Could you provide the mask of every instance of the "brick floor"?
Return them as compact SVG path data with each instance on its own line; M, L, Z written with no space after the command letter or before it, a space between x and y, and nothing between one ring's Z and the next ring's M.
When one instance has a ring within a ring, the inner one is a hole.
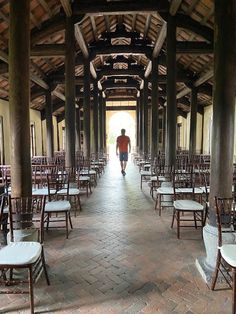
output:
M148 314L155 313L159 314L176 313L231 313L231 290L211 292L201 278L195 267L195 258L204 255L204 247L199 230L191 230L185 229L182 233L182 240L177 240L175 230L170 229L171 217L171 210L165 210L160 218L154 210L154 202L150 197L146 182L142 185L144 190L140 191L140 177L137 168L130 162L128 166L126 178L121 176L118 161L109 161L105 174L99 180L98 185L89 198L82 196L82 203L83 210L77 217L73 217L74 228L66 241L64 230L50 230L45 237L45 246L46 260L49 267L51 286L46 286L43 276L35 286L35 305L37 313L43 313L134 314L139 313ZM0 313L29 313L28 296L5 295L0 297Z

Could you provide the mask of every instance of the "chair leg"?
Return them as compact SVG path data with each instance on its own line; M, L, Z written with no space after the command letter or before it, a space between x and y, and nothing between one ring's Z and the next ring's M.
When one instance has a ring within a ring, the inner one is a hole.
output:
M171 227L172 228L173 228L175 216L176 215L176 211L174 207L173 212L172 220Z
M221 254L219 248L218 250L216 263L215 270L214 274L212 278L211 290L214 290L215 289L215 285L217 280L219 269L221 261Z
M235 314L236 314L236 301L235 303L236 295L236 268L232 268L232 272L233 288L232 303L232 313Z
M73 227L71 217L70 212L68 212L68 216L70 224L71 229L73 229Z
M28 270L29 287L29 292L30 302L30 306L31 314L34 314L34 297L33 286L33 282L32 267L30 266Z
M159 214L160 217L161 215L162 209L161 204L162 196L160 193L158 200Z
M44 271L46 280L48 285L50 285L50 283L48 273L46 267L45 259L43 247L42 246L42 251L41 256L42 264Z
M180 213L178 209L177 211L177 237L179 240L180 236Z
M66 210L65 214L66 228L66 238L68 239L69 232L68 231L68 213Z

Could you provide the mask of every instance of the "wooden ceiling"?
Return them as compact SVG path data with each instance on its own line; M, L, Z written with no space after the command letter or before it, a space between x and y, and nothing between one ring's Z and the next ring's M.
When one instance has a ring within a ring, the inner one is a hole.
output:
M177 23L177 105L184 116L190 109L190 99L189 87L193 85L197 87L199 91L198 96L199 112L212 102L213 68L213 44L214 0L144 0L123 0L119 1L113 0L30 0L31 10L30 16L31 26L31 57L30 61L31 99L30 107L39 110L43 111L45 104L45 92L49 87L49 82L53 87L52 91L55 116L63 114L65 97L64 81L60 79L64 70L64 60L65 20L66 16L74 16L75 24L76 50L76 67L75 71L77 84L76 91L76 101L82 103L83 77L83 57L93 56L91 63L91 69L93 76L98 78L108 100L135 99L142 84L142 76L149 77L151 66L150 58L159 52L160 59L159 74L163 81L160 85L161 105L165 104L165 82L166 68L165 64L166 46L165 40L166 34L166 22L168 13L176 15ZM9 25L9 1L0 0L0 98L8 100L8 47ZM109 67L117 71L112 76L106 75L106 71ZM129 52L129 47L133 47L132 38L136 38L134 41L137 48ZM133 69L127 78L128 69ZM116 32L124 36L115 36ZM120 73L124 73L121 77L117 77ZM151 80L148 86L151 90ZM122 81L126 87L122 88Z

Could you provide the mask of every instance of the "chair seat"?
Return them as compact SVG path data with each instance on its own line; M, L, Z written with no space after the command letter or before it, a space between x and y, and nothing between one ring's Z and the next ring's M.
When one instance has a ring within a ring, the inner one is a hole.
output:
M0 264L3 265L25 265L33 263L39 258L42 250L42 247L40 243L36 242L12 242L0 250Z
M86 176L79 176L79 181L90 181L90 177Z
M80 194L80 190L76 188L69 188L69 196L78 195ZM60 190L56 193L59 195L66 195L67 193L67 189L63 189L61 190Z
M54 201L46 203L45 208L45 212L54 212L67 211L71 209L71 205L69 201L65 200L61 200L59 201Z
M236 267L236 244L225 244L219 249L221 250L221 254L223 258L230 266L235 267Z
M178 189L180 193L187 193L185 194L191 193L193 192L193 188L180 188ZM203 194L203 192L201 188L194 188L194 194Z
M204 209L203 205L195 201L191 200L175 200L173 204L175 209L184 210L188 211L187 210L191 211L196 210L202 211Z
M153 182L156 182L157 180L157 176L153 176L149 179Z
M9 207L7 205L5 208L4 206L3 213L4 214L8 214L9 212Z
M158 188L156 192L159 194L167 194L174 195L174 191L173 187L162 187Z
M47 196L48 194L48 188L41 188L37 189L33 189L32 191L32 195L37 196L37 195L40 196L45 196L43 195ZM56 190L50 190L50 194L55 194L56 192Z
M140 170L142 171L140 172L141 176L151 176L152 172L151 174L151 171L144 170Z

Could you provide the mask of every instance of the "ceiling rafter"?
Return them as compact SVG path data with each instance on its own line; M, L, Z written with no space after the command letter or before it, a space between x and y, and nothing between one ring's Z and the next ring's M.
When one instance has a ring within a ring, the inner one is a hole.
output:
M91 23L93 32L93 34L95 41L98 41L98 37L96 24L95 17L94 16L90 16Z
M150 27L151 19L151 14L148 14L146 18L145 26L144 29L143 38L145 39L146 38Z
M72 13L72 9L71 7L70 0L60 0L62 6L67 17L71 17Z
M44 9L48 15L50 19L52 16L53 15L51 10L48 4L45 0L38 0L38 1Z
M174 16L177 12L180 6L181 6L182 0L172 0L170 7L170 10L169 11L172 16Z

